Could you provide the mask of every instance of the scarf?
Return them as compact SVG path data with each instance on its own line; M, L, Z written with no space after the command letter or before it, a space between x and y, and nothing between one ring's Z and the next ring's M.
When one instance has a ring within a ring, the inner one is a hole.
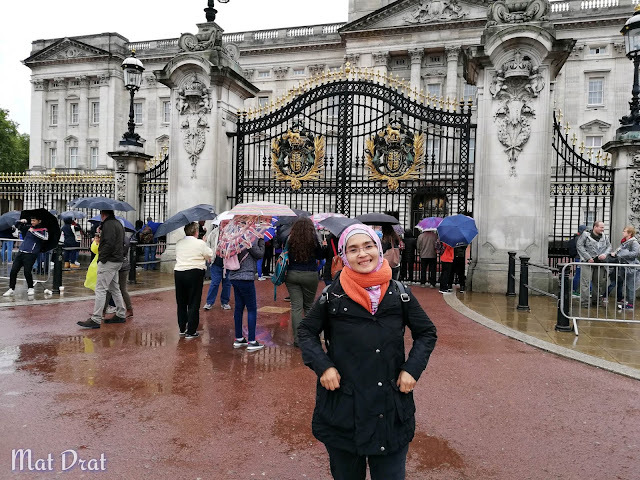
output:
M391 278L391 269L387 261L383 259L383 254L380 239L376 233L369 227L361 224L356 224L348 227L342 233L339 240L339 252L346 268L343 268L340 278L340 282L345 292L352 300L361 305L368 311L375 315L383 293L387 291ZM356 234L367 234L375 243L379 252L378 264L374 270L366 274L356 273L351 267L346 257L346 245L349 238Z

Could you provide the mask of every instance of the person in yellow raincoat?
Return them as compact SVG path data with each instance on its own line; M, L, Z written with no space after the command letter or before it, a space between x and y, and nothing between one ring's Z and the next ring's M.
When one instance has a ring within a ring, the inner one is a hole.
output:
M85 287L95 291L97 281L98 259L98 251L100 239L99 233L96 233L90 248L92 253L96 254L93 259L88 268L84 284Z

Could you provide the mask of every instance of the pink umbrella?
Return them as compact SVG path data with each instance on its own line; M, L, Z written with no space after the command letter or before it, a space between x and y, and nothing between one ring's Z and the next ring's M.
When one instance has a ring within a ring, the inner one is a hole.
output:
M263 238L264 234L271 228L271 216L241 215L236 215L230 220L223 221L220 226L221 231L216 254L223 258L228 258L250 248L259 238Z
M426 217L419 222L416 226L419 230L424 231L435 231L442 221L443 219L439 217Z
M266 201L257 201L253 202L239 204L233 207L228 213L235 215L273 216L296 216L296 213L288 206Z

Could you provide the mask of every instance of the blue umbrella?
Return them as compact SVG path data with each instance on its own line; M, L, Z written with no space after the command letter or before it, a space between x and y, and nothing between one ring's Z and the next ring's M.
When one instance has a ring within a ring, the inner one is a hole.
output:
M63 220L67 218L74 219L81 219L86 217L86 214L82 212L74 210L70 210L72 211L66 211L59 214L59 218Z
M75 209L82 208L102 210L132 211L136 209L126 202L106 197L88 197L86 198L82 198L76 199L68 203L68 206L74 207Z
M124 227L127 231L135 232L136 230L133 224L126 219L122 217L116 216L116 217ZM100 215L96 215L87 221L97 223L101 223L101 217Z
M188 224L196 221L209 220L213 220L217 216L212 205L206 204L200 204L193 207L180 211L168 219L158 227L154 235L155 238L163 236Z
M477 236L478 232L474 219L464 215L458 214L453 216L445 217L437 228L439 239L444 243L453 247L468 245Z
M10 211L0 216L0 231L10 229L20 218L20 211Z

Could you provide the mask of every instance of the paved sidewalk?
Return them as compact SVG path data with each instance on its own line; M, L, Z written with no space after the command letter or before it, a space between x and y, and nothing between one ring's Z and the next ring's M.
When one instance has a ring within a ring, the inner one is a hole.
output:
M92 331L82 330L74 324L91 310L92 301L65 294L65 302L49 304L37 294L31 305L1 309L0 364L0 420L4 429L0 442L0 478L11 478L11 449L28 448L40 458L52 452L55 472L23 472L19 478L89 478L95 472L82 472L78 467L61 474L61 452L72 449L83 459L106 457L109 479L300 479L329 480L326 450L311 435L310 422L315 396L315 374L302 364L299 351L290 345L289 304L283 301L284 287L274 303L271 282L256 282L259 296L258 336L268 347L255 353L233 349L233 311L222 311L218 305L201 315L201 338L186 341L178 336L173 292L159 291L134 296L134 320ZM639 467L636 451L640 443L637 381L540 350L486 328L450 307L454 295L443 297L433 290L413 288L416 295L438 327L439 341L428 368L415 388L417 433L409 451L407 479L536 479L635 478ZM149 271L140 283L167 284L172 275Z

